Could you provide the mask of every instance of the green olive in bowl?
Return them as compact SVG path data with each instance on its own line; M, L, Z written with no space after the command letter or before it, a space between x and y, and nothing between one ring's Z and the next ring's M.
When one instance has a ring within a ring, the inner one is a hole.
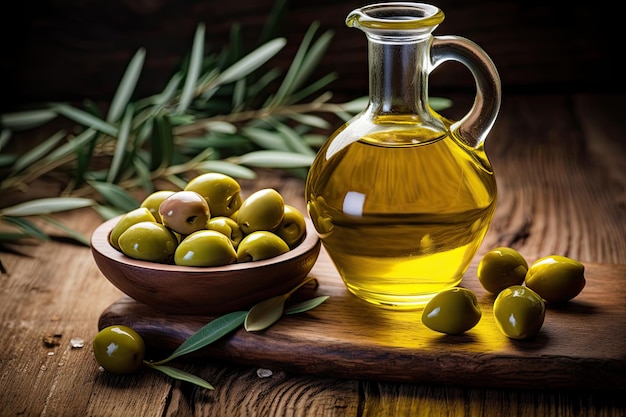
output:
M184 190L196 192L206 199L212 216L223 216L228 217L238 210L242 203L241 190L240 184L236 180L229 176L219 173L206 173L195 177L187 183Z
M210 218L211 214L207 201L199 194L193 191L178 191L163 201L159 207L159 212L163 224L172 230L184 236L199 230L205 229Z
M235 249L236 249L243 238L243 234L239 226L235 220L229 217L222 216L218 216L210 219L207 225L207 230L214 230L219 232L223 234L228 237L231 241Z
M273 231L279 226L283 218L284 212L284 199L276 190L270 188L257 191L246 198L239 209L237 215L237 221L243 233L246 235L256 231Z
M295 247L303 238L306 232L306 223L303 214L298 209L285 203L283 217L281 222L274 232L278 236L286 242L290 248Z
M521 254L514 249L507 247L498 247L487 252L480 261L477 268L477 276L482 286L488 291L495 294L513 285L521 285L524 281L528 268L527 262Z
M159 223L153 222L140 222L129 227L119 238L118 242L122 253L134 259L163 263L170 263L178 245L178 240L174 233L165 226Z
M121 216L103 222L91 235L91 253L100 272L109 282L128 296L159 311L176 314L193 315L213 315L248 309L258 302L287 292L304 281L315 264L320 252L321 242L311 222L307 219L307 233L298 246L286 253L279 256L254 262L234 263L228 265L212 267L196 267L175 265L173 261L169 263L159 263L134 259L115 249L109 242L110 232Z
M111 231L109 239L112 246L119 250L120 250L119 241L120 236L132 225L142 222L156 222L156 220L148 208L142 207L128 212L122 216Z
M255 231L245 236L240 243L237 250L237 262L243 262L258 261L275 257L290 251L290 249L284 241L272 232L264 231Z
M573 259L564 256L554 255L550 255L539 259L533 263L529 269L525 279L525 285L533 290L537 293L545 300L551 303L562 303L570 300L579 295L585 286L586 282L584 275L585 268L583 264Z
M159 213L159 208L161 203L166 199L175 193L175 191L159 190L161 191L156 191L147 196L142 202L140 206L148 209L154 217L157 222L162 223L161 215Z
M493 310L493 315L497 326L502 333L506 336L513 339L526 339L535 336L540 330L544 322L546 309L545 304L541 297L534 291L522 285L514 285L500 292L494 301Z
M458 334L466 332L475 326L481 319L482 313L475 293L467 288L456 288L446 290L435 295L426 305L422 313L421 319L423 324L432 330L443 333L450 334Z
M177 248L175 252L174 260L176 265L187 266L210 267L228 265L234 263L237 259L237 254L229 238L220 232L213 230L199 230L184 238Z

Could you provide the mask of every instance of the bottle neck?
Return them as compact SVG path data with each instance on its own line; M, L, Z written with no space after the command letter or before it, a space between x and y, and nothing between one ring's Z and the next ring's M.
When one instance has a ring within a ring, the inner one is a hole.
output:
M429 59L430 37L423 37L413 41L397 42L384 42L368 37L369 84L370 92L370 109L376 116L391 115L399 115L423 119L429 119L428 94L428 75L427 71Z

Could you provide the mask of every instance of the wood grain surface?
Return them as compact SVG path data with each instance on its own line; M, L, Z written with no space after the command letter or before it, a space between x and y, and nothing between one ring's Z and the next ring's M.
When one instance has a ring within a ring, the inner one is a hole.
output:
M532 388L472 387L465 381L446 386L423 382L394 382L353 377L340 378L296 372L275 370L270 377L261 378L257 373L260 364L236 364L232 358L182 358L173 365L209 380L217 389L209 392L145 368L132 376L117 376L99 370L90 347L102 313L124 295L100 274L88 248L65 244L62 239L46 243L31 242L0 252L7 274L0 274L0 332L4 346L0 351L0 416L208 416L215 417L278 416L373 417L503 416L624 417L626 413L626 396L611 390L545 388L540 380ZM589 266L589 283L571 311L549 310L541 336L532 343L565 357L580 355L580 340L594 341L598 351L607 353L599 361L623 357L624 332L613 331L608 338L593 340L592 336L605 324L596 322L606 311L586 308L598 304L595 283L608 279L604 274L606 265L618 265L613 272L615 295L607 299L620 301L623 313L624 269L626 258L626 138L623 112L626 99L622 94L513 95L505 93L501 113L487 141L487 150L498 179L499 199L495 217L478 255L495 246L510 245L530 259L553 253L574 257ZM275 187L297 206L303 208L302 181L275 172L261 172L258 180L245 183L246 193L256 188ZM88 236L103 220L91 209L57 215L59 220ZM311 324L332 307L336 296L314 311L288 319L303 325L300 333L305 337ZM412 347L419 346L417 335L424 333L414 315L408 314L405 324L407 331L398 334ZM428 340L436 340L448 350L469 346L464 340L450 344L450 337L431 335ZM464 112L472 98L455 94L453 112ZM503 340L514 354L533 355L512 342ZM556 337L551 337L561 322L565 319L571 328ZM585 376L596 382L608 370L601 368ZM486 334L475 332L477 338L487 338L488 313L480 325ZM57 335L58 346L45 346L43 337ZM84 348L72 348L71 338L84 339ZM37 188L37 192L56 192L58 184ZM394 343L387 333L379 339L378 344ZM330 291L344 291L340 285L326 287ZM377 323L374 317L362 317L366 322ZM0 205L7 204L6 196L0 196ZM616 348L611 352L604 350L608 344ZM31 137L47 134L35 130ZM565 359L577 367L577 359ZM25 193L35 193L35 186ZM170 347L175 342L163 340Z
M335 377L487 387L530 388L540 385L545 388L626 389L626 337L613 337L626 334L626 305L619 290L626 277L626 266L594 264L586 264L587 284L582 294L564 306L548 308L544 325L538 337L522 341L508 339L497 329L492 312L494 296L483 290L477 279L474 264L465 276L462 286L473 290L478 296L483 315L476 327L462 335L444 335L432 331L421 323L421 311L397 312L381 309L361 301L347 291L327 254L323 252L310 275L318 279L319 286L314 293L301 294L299 298L309 298L316 295L329 295L330 299L313 311L295 316L286 316L269 329L261 332L247 332L242 328L223 341L196 354L197 358L215 358L291 372ZM160 312L125 296L105 310L99 321L99 328L117 324L127 325L138 331L145 339L153 355L175 349L187 338L216 316L174 315Z

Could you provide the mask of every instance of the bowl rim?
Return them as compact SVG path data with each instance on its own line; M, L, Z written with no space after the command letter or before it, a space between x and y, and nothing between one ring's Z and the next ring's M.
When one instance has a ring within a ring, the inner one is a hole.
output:
M314 250L320 239L317 234L310 219L305 218L306 229L305 234L302 240L296 247L285 253L274 257L262 260L229 264L224 266L208 267L186 266L153 262L135 259L127 256L113 247L109 242L109 236L111 231L123 215L120 215L105 221L96 228L90 238L92 250L103 256L111 261L121 264L138 268L157 271L168 271L182 273L202 274L231 272L242 271L264 267L289 261L304 255L310 251Z

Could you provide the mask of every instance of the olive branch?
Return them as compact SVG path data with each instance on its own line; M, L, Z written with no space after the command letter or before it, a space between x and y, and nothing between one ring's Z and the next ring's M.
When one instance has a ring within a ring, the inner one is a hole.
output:
M204 23L197 26L189 54L161 91L148 97L133 100L136 85L140 77L147 51L140 48L130 60L106 113L89 99L80 107L65 103L51 103L40 109L0 115L0 195L26 194L34 183L52 176L63 181L61 196L26 201L0 210L0 235L0 248L27 238L50 240L50 236L32 219L36 218L61 231L76 242L87 245L89 240L51 217L53 213L90 207L107 219L139 207L137 194L153 192L158 184L168 183L170 187L183 189L187 177L207 172L219 172L241 179L256 179L256 168L279 169L304 179L317 151L327 138L325 132L346 121L365 108L368 98L360 98L344 103L332 103L332 92L324 91L337 77L333 72L311 82L310 78L332 41L333 31L319 32L319 23L313 22L304 35L285 74L268 64L287 45L284 37L268 39L286 1L278 0L267 21L259 47L244 55L239 25L232 25L230 45L219 52L206 51ZM57 118L74 124L69 128L58 130L33 148L21 154L4 152L16 132L45 125ZM445 108L450 103L445 99L431 98L432 108ZM0 272L5 271L0 261Z

